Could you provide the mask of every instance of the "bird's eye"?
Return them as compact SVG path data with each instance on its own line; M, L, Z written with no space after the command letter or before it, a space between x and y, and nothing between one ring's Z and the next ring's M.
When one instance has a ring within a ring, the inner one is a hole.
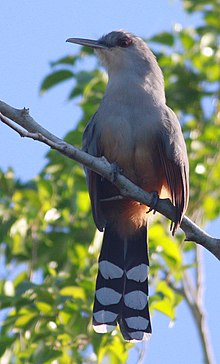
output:
M124 47L123 48L129 47L132 43L132 39L128 37L124 37L118 40L118 44L116 44L120 47Z

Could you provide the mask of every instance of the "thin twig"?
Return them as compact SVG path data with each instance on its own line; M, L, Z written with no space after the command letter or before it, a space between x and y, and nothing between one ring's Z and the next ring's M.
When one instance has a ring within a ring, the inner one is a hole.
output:
M209 336L209 332L206 320L206 316L204 310L202 298L201 296L202 288L197 286L197 289L193 286L193 284L188 273L184 272L182 280L182 287L178 288L169 279L169 275L167 272L165 278L170 288L175 292L185 298L187 304L190 310L198 332L201 343L204 359L204 364L215 364L215 361L212 348L211 343ZM200 292L198 296L198 288Z
M211 342L209 336L209 332L206 320L206 315L205 315L203 306L202 302L198 302L197 299L197 293L195 296L195 290L194 288L194 293L190 292L191 287L191 283L190 285L188 280L189 276L185 274L183 278L183 290L186 301L191 312L196 325L200 340L202 344L201 346L203 351L204 361L205 364L215 364L215 361L211 345Z
M200 246L196 246L196 251L195 249L196 255L196 268L197 276L196 283L197 287L196 289L197 293L197 297L196 298L199 305L202 305L203 300L204 282L204 276L203 257L203 253Z
M202 345L201 346L203 351L204 361L205 364L215 364L215 361L212 348L211 343L209 336L209 332L206 320L206 315L204 310L203 299L203 275L202 256L201 247L196 245L196 284L193 284L192 280L188 272L184 272L182 281L183 283L183 293L189 308L195 321L200 340Z

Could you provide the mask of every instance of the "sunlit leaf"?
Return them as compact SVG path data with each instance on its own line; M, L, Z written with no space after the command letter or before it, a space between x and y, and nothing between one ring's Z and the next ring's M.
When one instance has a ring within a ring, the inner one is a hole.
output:
M27 313L22 315L16 319L15 324L15 326L20 328L25 327L28 323L32 322L33 319L36 318L36 313L34 312L27 312Z
M90 201L89 196L87 192L80 191L79 193L78 191L77 198L77 204L79 208L82 212L88 212L90 208Z
M60 290L60 294L64 296L72 296L74 298L85 299L85 294L84 290L80 287L74 286L67 286L69 287L65 287Z
M154 298L154 299L150 306L152 310L153 309L157 310L171 318L173 321L175 318L175 306L177 302L176 301L176 295L170 287L169 287L165 281L162 281L158 283L156 291L156 295L157 299Z
M35 304L38 309L43 313L45 314L50 313L52 313L52 309L51 305L48 304L44 302L36 302Z

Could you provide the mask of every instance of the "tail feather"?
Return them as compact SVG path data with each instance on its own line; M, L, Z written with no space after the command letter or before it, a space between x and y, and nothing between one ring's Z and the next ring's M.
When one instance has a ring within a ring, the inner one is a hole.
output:
M123 288L124 262L124 256L123 241L114 230L109 227L106 227L99 259L99 267L96 285L96 289L93 312L93 326L95 331L101 333L112 331L117 324L122 297Z
M151 333L151 326L148 305L148 277L149 265L146 240L147 240L147 231L146 227L141 228L133 235L127 239L122 239L117 232L108 225L105 230L102 247L99 260L99 268L96 285L96 291L93 312L93 325L96 332L103 333L112 331L118 323L124 339L130 341L137 341L146 340Z

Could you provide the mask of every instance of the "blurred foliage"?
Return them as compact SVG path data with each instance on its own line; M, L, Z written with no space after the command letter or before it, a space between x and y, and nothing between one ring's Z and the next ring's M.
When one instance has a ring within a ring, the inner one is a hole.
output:
M0 308L4 310L1 328L0 347L0 357L4 358L4 363L90 363L101 362L105 356L114 364L126 362L129 348L133 345L124 342L117 331L112 334L100 335L93 332L91 324L91 313L97 268L97 257L101 242L101 234L97 233L91 215L90 204L82 168L78 164L51 150L47 155L47 163L39 176L26 183L22 183L15 178L12 169L0 174L0 258L5 270L0 285ZM172 107L178 115L182 125L187 145L190 163L190 203L188 212L200 225L220 215L220 153L219 142L220 138L219 63L220 59L219 38L220 29L218 1L196 1L184 0L183 4L187 12L200 12L202 20L198 27L183 29L180 24L175 24L173 31L158 34L147 41L155 52L164 73L168 106ZM166 219L157 216L150 229L150 245L151 267L150 279L151 289L150 305L152 313L157 310L174 320L177 306L183 298L171 285L181 289L184 270L196 265L194 258L195 254L195 245L190 243L183 244L183 237L180 232L174 240L170 235ZM81 104L82 116L75 129L66 135L65 140L77 146L81 145L82 132L90 117L97 109L106 87L107 77L98 66L92 51L82 47L76 55L69 55L51 63L51 73L42 81L41 92L45 92L68 79L72 79L74 86L70 91L68 99L73 102L75 98ZM84 70L84 63L94 65L93 70Z

